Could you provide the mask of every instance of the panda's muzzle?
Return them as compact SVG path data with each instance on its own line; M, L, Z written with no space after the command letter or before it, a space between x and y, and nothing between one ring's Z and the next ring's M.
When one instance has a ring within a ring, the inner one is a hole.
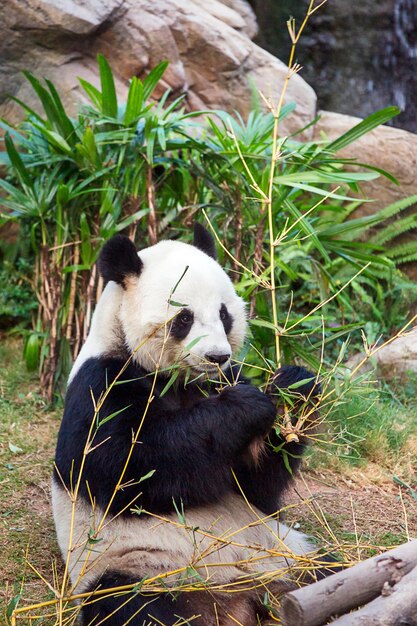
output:
M206 353L205 355L205 359L211 363L222 365L224 364L230 359L231 355L229 354L224 354Z

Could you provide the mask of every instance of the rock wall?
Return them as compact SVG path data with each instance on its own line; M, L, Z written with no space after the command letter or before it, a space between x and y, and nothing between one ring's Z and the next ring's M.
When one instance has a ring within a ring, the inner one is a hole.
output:
M94 82L96 67L95 57L98 52L105 53L115 71L119 92L123 95L129 78L134 75L141 76L161 60L169 59L170 65L165 76L164 88L169 87L177 94L185 91L190 109L211 108L235 109L244 115L250 109L254 91L260 87L267 97L277 97L286 75L286 65L250 41L257 31L255 18L250 6L243 0L156 0L8 0L7 7L3 4L0 31L0 55L4 61L0 76L0 115L14 122L22 113L16 104L6 99L7 92L32 104L36 102L30 89L18 72L24 68L55 81L70 110L75 110L81 97L76 76L82 76ZM287 101L297 101L297 112L286 125L285 133L311 121L316 109L316 94L300 76L295 76L288 89Z
M189 109L221 108L246 114L251 106L254 90L261 89L266 97L278 98L286 73L286 65L251 41L257 32L256 20L249 3L244 0L102 0L7 0L0 7L0 116L14 123L22 117L22 109L6 95L11 94L37 108L37 98L19 71L27 68L37 75L48 77L56 84L69 111L74 113L83 97L78 84L78 75L98 85L96 57L98 52L104 53L114 69L118 91L122 97L126 93L129 78L134 75L141 76L161 60L168 59L170 63L162 85L163 89L170 87L175 95L185 92ZM401 183L399 187L382 178L365 189L371 198L377 198L377 206L382 206L402 196L417 192L416 170L417 136L390 128L381 128L351 147L349 155L392 171ZM286 101L296 101L297 109L281 126L281 133L289 133L312 121L317 114L316 93L298 74L290 80ZM356 119L324 112L318 126L310 128L306 136L319 139L323 133L333 137L355 123ZM283 36L288 37L284 20L282 26Z
M330 0L315 15L308 25L298 48L298 60L303 66L303 77L317 90L319 105L324 109L364 117L379 108L393 104L398 105L403 111L391 124L417 133L417 109L415 95L417 88L417 3L413 0L362 0L356 3L345 0ZM292 15L299 21L305 13L309 0L251 0L258 18L259 32L256 42L276 56L283 59L288 57L289 37L277 30L276 23L284 22L288 15Z

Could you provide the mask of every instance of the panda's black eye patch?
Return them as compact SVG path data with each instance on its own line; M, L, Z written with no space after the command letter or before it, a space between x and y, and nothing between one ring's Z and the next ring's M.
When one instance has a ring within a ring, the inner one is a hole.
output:
M226 334L228 334L231 330L233 322L233 319L224 303L222 303L219 314Z
M181 340L185 338L188 334L193 324L194 320L194 316L192 312L188 309L182 309L175 317L172 322L170 333L175 339Z

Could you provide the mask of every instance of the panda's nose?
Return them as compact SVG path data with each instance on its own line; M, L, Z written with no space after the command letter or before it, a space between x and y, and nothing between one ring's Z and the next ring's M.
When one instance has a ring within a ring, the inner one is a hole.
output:
M206 353L205 357L209 362L214 363L221 365L225 363L229 360L230 356L230 354L224 354Z

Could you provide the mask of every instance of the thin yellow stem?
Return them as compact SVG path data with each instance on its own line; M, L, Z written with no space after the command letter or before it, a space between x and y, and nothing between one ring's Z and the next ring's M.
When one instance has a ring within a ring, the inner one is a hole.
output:
M262 213L267 209L268 215L270 266L271 298L275 340L276 360L277 366L281 367L280 334L278 328L278 315L276 301L275 268L275 243L273 219L273 200L274 180L276 167L276 163L279 157L278 150L278 141L279 119L290 79L299 70L299 66L293 66L296 47L310 16L314 10L314 0L310 0L309 7L302 23L297 33L295 31L295 21L290 19L287 25L292 43L290 53L287 73L277 106L274 113L274 122L272 140L272 152L269 177L268 190L268 197L262 205Z

